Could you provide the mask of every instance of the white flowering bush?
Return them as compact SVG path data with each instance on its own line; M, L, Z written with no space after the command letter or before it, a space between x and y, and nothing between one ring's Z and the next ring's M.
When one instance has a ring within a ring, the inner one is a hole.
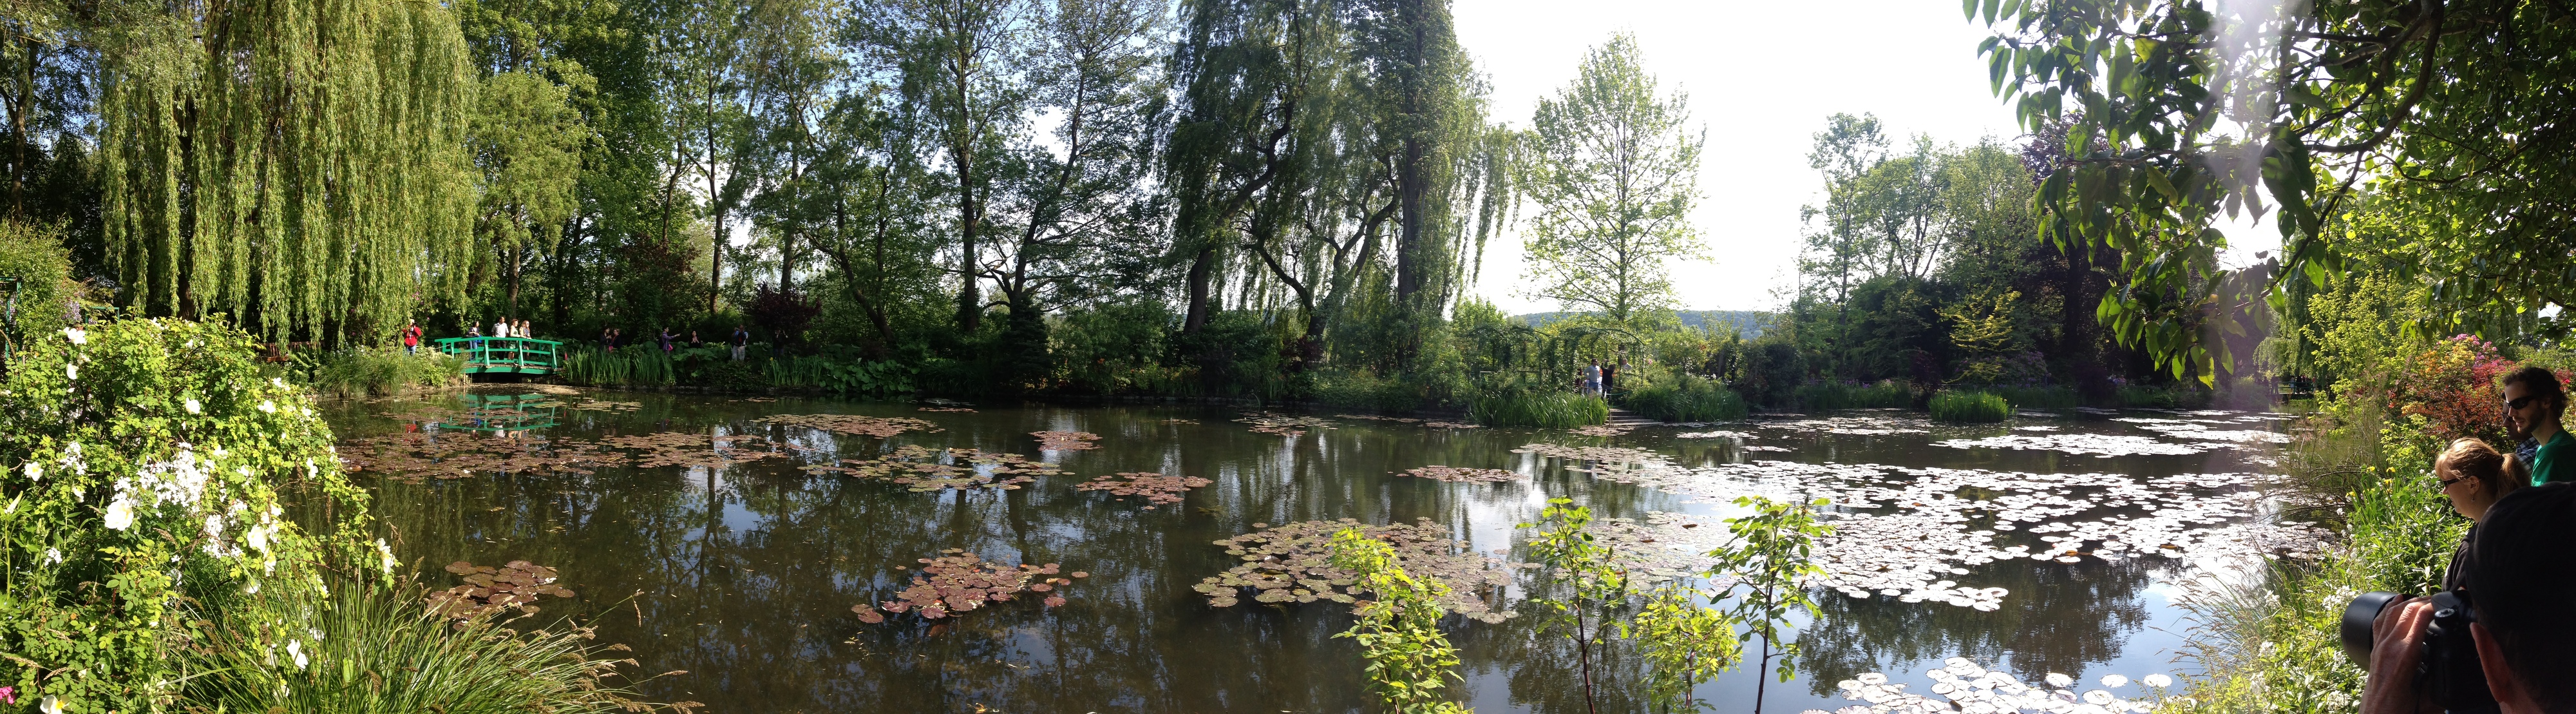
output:
M0 575L0 678L20 699L71 712L141 712L174 709L186 677L181 650L221 643L266 651L278 678L310 664L307 622L333 582L387 577L393 567L391 552L370 534L365 493L343 478L328 427L315 414L303 389L260 375L251 337L231 327L187 321L132 319L36 336L9 366L0 397ZM298 493L293 512L279 494Z

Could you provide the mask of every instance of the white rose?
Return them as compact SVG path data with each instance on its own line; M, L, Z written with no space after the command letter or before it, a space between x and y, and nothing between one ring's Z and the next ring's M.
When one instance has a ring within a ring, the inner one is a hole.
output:
M202 403L197 399L193 398L189 398L184 401L184 408L190 414L202 414Z
M26 476L32 480L38 481L42 481L42 469L38 462L33 461L29 461L24 464L24 472Z
M63 331L68 340L75 345L86 345L86 336L84 331L78 327L66 327Z
M264 400L256 407L264 413L276 413L276 408L273 402L268 400Z
M112 530L122 531L131 526L135 518L133 501L121 496L110 504L105 513L105 525Z

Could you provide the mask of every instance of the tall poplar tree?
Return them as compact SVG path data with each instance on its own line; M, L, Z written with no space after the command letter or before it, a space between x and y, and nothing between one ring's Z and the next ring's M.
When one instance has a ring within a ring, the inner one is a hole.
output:
M1023 117L1028 90L1020 70L1030 48L1032 8L1028 0L882 0L874 5L873 23L877 42L900 77L897 87L903 100L896 113L909 131L928 139L947 165L956 215L958 291L956 322L962 333L977 330L984 307L980 289L982 239L996 181L1006 160L1007 139Z
M363 0L342 3L284 0L259 4L178 4L155 8L97 31L101 50L100 157L110 264L127 290L124 300L148 314L198 316L230 312L273 339L368 340L391 332L421 297L460 298L475 201L465 138L476 90L456 21L442 4Z
M1531 151L1520 186L1537 206L1525 247L1534 278L1533 295L1557 300L1571 309L1595 310L1622 322L1671 304L1672 291L1665 265L1670 259L1697 256L1703 248L1688 215L1697 197L1696 181L1704 135L1689 128L1686 97L1678 91L1660 95L1654 78L1646 72L1635 37L1621 32L1587 52L1576 80L1553 97L1540 100L1533 122Z

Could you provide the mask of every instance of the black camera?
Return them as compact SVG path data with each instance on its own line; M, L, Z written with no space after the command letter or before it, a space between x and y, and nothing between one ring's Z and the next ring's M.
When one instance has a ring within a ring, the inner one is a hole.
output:
M2418 689L2446 711L2456 714L2487 714L2501 711L2487 685L2469 626L2474 620L2468 593L2462 589L2437 592L2427 598L2433 609L2433 619L2423 639L2424 655L2413 675ZM2345 652L2357 665L2367 669L2373 644L2373 624L2382 611L2403 596L2390 592L2369 592L2356 597L2344 610L2339 629ZM2388 676L2396 673L2371 673L2375 676Z

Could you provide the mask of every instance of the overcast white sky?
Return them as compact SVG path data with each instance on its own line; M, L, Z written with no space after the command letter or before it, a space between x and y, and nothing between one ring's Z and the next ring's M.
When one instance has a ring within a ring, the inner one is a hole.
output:
M1988 35L1982 25L1964 20L1956 0L1804 0L1778 3L1657 0L1581 0L1573 3L1520 0L1460 0L1453 4L1457 35L1492 84L1491 119L1526 128L1537 98L1551 95L1573 79L1581 54L1616 30L1638 35L1650 70L1666 85L1687 90L1693 115L1709 129L1696 218L1712 258L1672 266L1683 308L1750 310L1777 308L1775 290L1793 285L1801 206L1814 201L1822 182L1805 162L1812 136L1833 112L1876 113L1894 139L1927 133L1940 142L1967 144L1987 135L2010 141L2021 135L2010 108L1993 95L1975 45ZM1522 297L1519 237L1508 234L1488 247L1476 292L1514 314L1559 309L1554 303ZM2239 256L2277 246L2268 218L2258 230L2249 221L2225 227Z

